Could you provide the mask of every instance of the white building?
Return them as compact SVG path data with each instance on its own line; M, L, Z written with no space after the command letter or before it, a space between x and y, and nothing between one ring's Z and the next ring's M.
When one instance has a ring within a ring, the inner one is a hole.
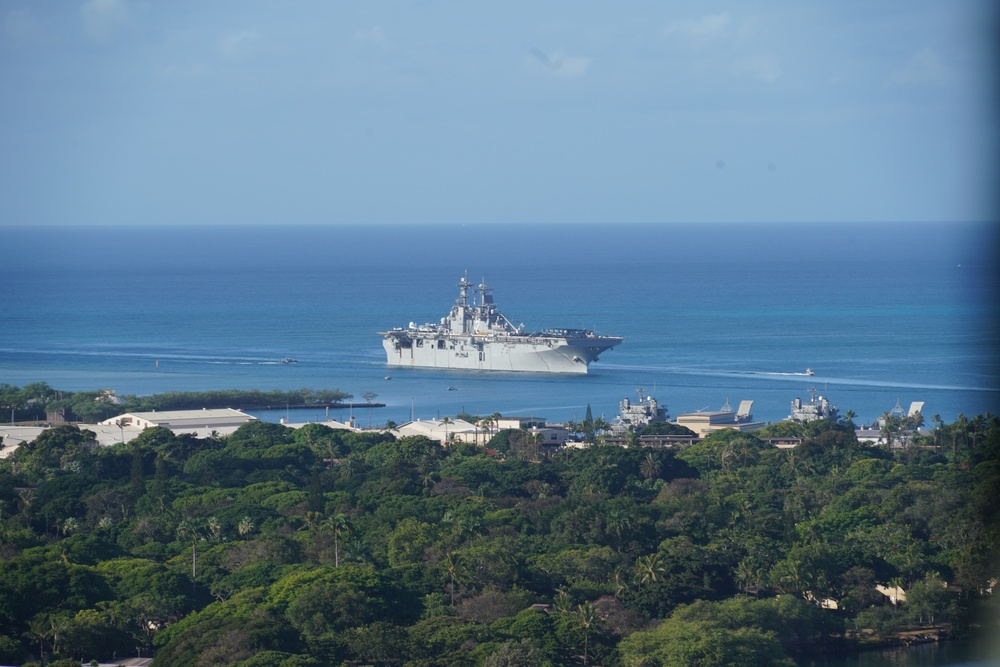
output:
M141 429L162 426L176 433L192 433L215 430L221 433L223 429L237 428L247 423L259 421L256 417L234 409L224 408L222 409L210 409L128 413L100 422L99 425L108 426L132 426Z
M699 438L704 438L716 431L727 429L734 429L740 431L757 430L767 425L763 422L754 422L750 411L753 401L745 400L740 403L739 410L734 412L727 402L719 411L701 411L679 415L674 423L687 428L696 433Z
M411 436L423 436L439 442L443 445L452 441L484 444L489 438L488 433L476 425L460 419L453 420L434 419L430 420L418 420L405 423L390 431L396 438Z
M48 427L5 425L0 427L0 458L7 458L22 445L29 443L35 440Z

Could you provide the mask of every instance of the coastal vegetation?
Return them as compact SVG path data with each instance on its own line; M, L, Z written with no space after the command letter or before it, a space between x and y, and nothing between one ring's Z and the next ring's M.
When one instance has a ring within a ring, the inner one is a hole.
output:
M286 391L280 390L222 390L195 392L168 392L148 396L118 395L108 390L71 392L54 389L45 383L33 383L22 388L7 384L0 384L0 409L5 409L11 416L10 421L44 421L51 412L60 411L70 416L69 421L95 423L123 413L211 408L255 409L294 407L337 406L352 398L351 394L335 389L302 389Z
M499 446L517 440L510 431L493 434L498 447L454 444L445 448L422 437L395 438L386 431L348 432L313 423L297 430L266 422L249 423L229 436L201 439L152 428L128 443L98 448L88 432L72 425L54 427L0 462L0 664L34 661L63 664L154 655L153 665L213 665L311 667L352 664L413 666L592 665L631 667L679 665L790 665L793 659L893 641L908 629L954 637L981 634L991 625L1000 541L1000 419L963 416L950 425L937 420L930 435L901 447L863 446L847 426L830 422L768 427L775 433L722 431L680 451L594 443L578 450ZM763 439L794 434L803 441L794 449L776 449Z

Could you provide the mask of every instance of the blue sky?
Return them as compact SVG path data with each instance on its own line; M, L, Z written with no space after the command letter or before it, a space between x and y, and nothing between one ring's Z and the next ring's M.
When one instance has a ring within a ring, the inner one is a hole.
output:
M561 223L609 222L993 220L998 138L991 32L998 26L992 2L935 1L751 2L309 2L88 0L84 2L5 1L0 7L0 225L108 224Z

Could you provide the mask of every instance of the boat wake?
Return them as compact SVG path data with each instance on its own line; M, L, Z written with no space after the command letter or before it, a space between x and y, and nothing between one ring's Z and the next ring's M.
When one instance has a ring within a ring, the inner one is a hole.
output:
M759 375L786 376L813 376L816 374L810 369L808 369L804 372L782 372L760 371L745 371L746 374Z
M633 366L602 364L602 368L636 372L658 372L686 376L725 378L750 378L773 381L786 380L795 377L810 377L811 381L825 385L851 386L902 389L985 392L1000 392L1000 388L994 387L943 385L927 383L818 376L814 374L719 370L687 367L655 366Z

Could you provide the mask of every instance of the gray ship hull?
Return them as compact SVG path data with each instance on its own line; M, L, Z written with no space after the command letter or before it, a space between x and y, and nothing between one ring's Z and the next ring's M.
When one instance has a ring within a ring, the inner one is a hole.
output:
M573 374L587 374L589 365L603 352L622 342L620 337L600 336L586 329L549 329L535 333L525 333L522 326L516 327L499 311L493 299L491 288L482 283L476 289L479 295L478 302L469 299L469 291L473 286L465 276L458 284L459 296L448 315L438 323L417 326L411 322L408 328L398 328L381 332L388 366L491 371L533 372Z
M529 341L512 337L507 340L493 340L478 342L466 336L464 340L444 339L403 339L387 336L383 341L388 365L398 367L416 367L469 370L587 374L589 364L597 359L599 354L621 340L604 340L596 337L590 341L531 336Z

